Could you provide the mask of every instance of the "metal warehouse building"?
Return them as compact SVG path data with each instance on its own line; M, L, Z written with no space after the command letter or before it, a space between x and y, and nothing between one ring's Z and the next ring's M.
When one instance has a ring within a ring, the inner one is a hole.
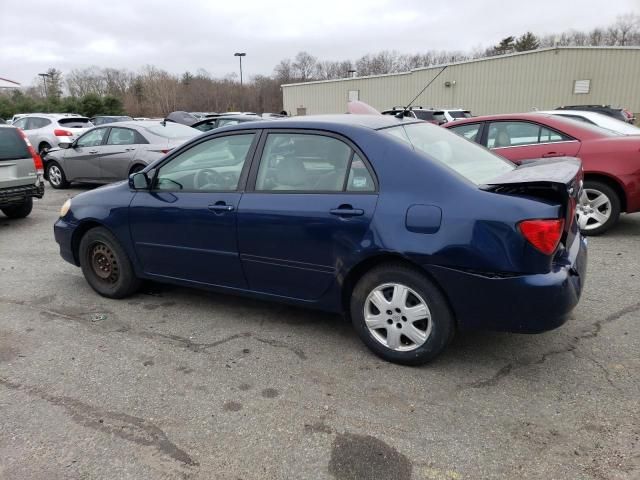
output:
M588 104L608 104L624 107L636 113L640 113L640 47L555 47L449 64L447 68L414 103L425 107L452 108L460 107L471 110L473 114L510 113L552 108L563 105ZM442 70L442 65L393 74L282 85L284 109L294 114L345 113L348 99L359 99L381 110L397 105L405 105L431 80Z

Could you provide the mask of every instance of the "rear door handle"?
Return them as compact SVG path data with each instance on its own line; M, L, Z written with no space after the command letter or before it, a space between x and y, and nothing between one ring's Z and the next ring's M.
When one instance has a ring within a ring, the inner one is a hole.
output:
M341 207L335 209L331 209L330 212L333 215L346 217L355 216L361 216L365 213L363 209L355 209L351 207L345 207L341 206Z
M87 153L94 154L98 153L98 150L92 150Z
M548 152L544 154L543 153L542 158L549 158L556 157L560 157L566 155L562 152Z
M131 151L135 150L135 148L126 148L125 151Z
M208 209L215 212L230 212L234 210L234 206L232 205L228 205L224 203L215 203L217 204L212 204L208 206Z

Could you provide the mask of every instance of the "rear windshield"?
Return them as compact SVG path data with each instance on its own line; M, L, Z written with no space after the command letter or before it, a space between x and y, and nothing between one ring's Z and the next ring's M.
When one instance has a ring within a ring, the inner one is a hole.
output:
M452 118L457 118L455 119L462 118L471 118L471 115L469 111L449 111L449 115L450 114Z
M161 137L170 139L177 138L190 138L200 133L193 128L180 124L167 121L165 127L161 123L152 126L144 127L148 132Z
M492 153L479 145L443 128L425 123L417 123L388 128L380 131L411 144L415 150L423 152L433 159L439 161L476 184L481 185L498 176L515 168L514 164Z
M413 110L413 112L416 116L416 118L423 120L432 121L434 120L439 122L443 122L446 120L444 112L438 112L419 110Z
M31 156L27 148L26 142L23 139L16 128L4 128L0 128L0 161L7 160L12 160L24 158L30 158Z
M67 128L88 128L93 126L93 125L88 118L78 117L71 117L67 118L62 118L58 120L58 124Z

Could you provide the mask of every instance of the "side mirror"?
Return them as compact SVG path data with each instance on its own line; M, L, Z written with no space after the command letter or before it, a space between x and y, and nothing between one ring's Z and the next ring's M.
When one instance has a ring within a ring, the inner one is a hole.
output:
M68 142L62 142L58 144L58 147L62 149L66 149L73 148L71 147L75 144Z
M144 190L149 189L151 183L149 178L145 172L137 172L129 175L129 185L131 189L138 190Z

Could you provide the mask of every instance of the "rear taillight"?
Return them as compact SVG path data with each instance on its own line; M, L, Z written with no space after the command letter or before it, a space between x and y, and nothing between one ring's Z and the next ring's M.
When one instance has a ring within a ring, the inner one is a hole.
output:
M73 136L73 133L67 130L59 129L55 129L54 131L54 135L57 136Z
M545 255L550 255L554 253L561 239L564 226L564 219L536 219L521 221L518 225L520 231L530 244Z
M34 164L35 169L38 176L42 176L44 172L43 163L41 158L39 154L37 153L25 134L21 129L18 129L19 134L21 135L27 146L28 151L32 157Z

